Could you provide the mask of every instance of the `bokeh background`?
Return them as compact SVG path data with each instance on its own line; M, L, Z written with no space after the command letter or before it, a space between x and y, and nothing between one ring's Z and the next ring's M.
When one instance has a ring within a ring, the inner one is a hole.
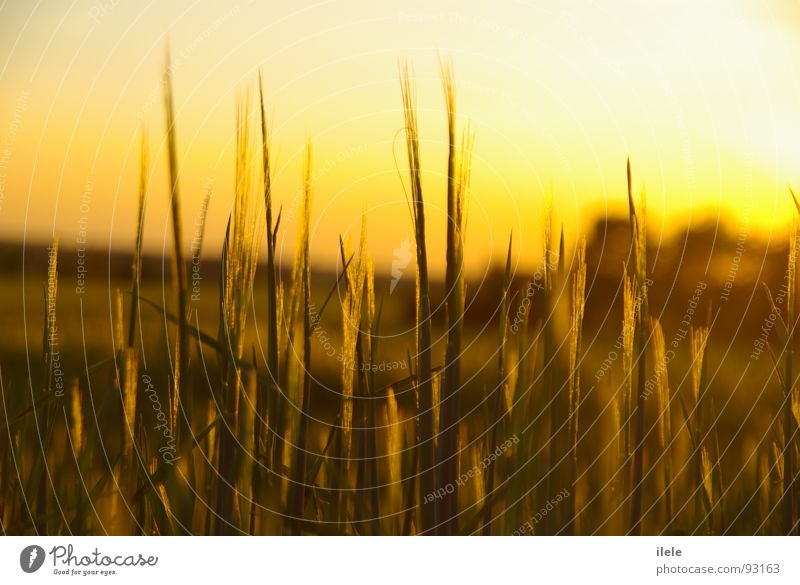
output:
M606 407L622 378L616 367L600 377L622 325L622 275L629 249L626 158L632 163L635 192L646 191L652 307L676 353L668 368L675 393L689 397L691 358L685 328L709 324L708 385L713 398L730 533L775 532L778 521L770 490L770 448L776 437L782 393L768 353L752 354L771 312L762 283L777 291L785 280L789 228L796 212L786 184L800 184L800 8L790 0L564 2L508 1L307 2L178 0L166 3L113 0L4 1L0 5L0 359L6 422L29 407L42 382L40 358L49 242L59 240L58 335L67 379L83 379L89 366L114 358L117 290L128 290L135 233L140 143L144 134L151 161L143 242L142 295L173 310L169 192L162 76L169 50L174 93L185 242L189 245L202 218L205 222L198 300L191 305L202 329L217 333L220 253L233 203L236 103L243 96L255 96L258 70L262 72L273 143L274 205L283 210L278 245L281 275L289 279L301 215L303 150L309 138L313 144L314 206L311 215L312 296L320 304L337 280L340 235L357 243L362 213L366 218L379 295L384 297L380 359L391 366L376 375L382 387L407 379L415 341L413 229L408 203L399 63L410 63L416 80L433 301L434 361L442 362L445 344L446 121L439 62L453 62L460 128L470 125L475 137L465 255L467 298L463 362L465 436L478 432L475 418L496 378L498 311L508 237L512 234L512 316L531 276L541 266L544 211L548 200L571 266L576 243L586 237L588 267L581 456L588 474L573 496L586 503L585 532L618 532L609 512L615 487L602 480L612 414ZM315 401L312 449L321 450L338 408L340 364L327 345L341 347L341 311L335 301L321 323L328 341L314 340ZM85 409L94 413L94 433L118 449L121 411L111 379L84 388ZM167 385L174 332L160 311L141 309L149 371ZM257 274L246 345L264 356L266 284L263 265ZM194 359L191 369L197 380L215 378L214 365ZM79 531L118 530L113 520L81 523ZM411 417L415 397L398 386L400 408ZM690 450L689 433L677 431L676 454ZM652 532L664 520L654 508L644 522ZM646 491L655 503L661 479L652 478ZM122 513L107 502L98 519ZM29 531L31 526L12 523L4 531ZM688 486L690 469L675 471ZM676 429L683 419L677 406L673 414Z

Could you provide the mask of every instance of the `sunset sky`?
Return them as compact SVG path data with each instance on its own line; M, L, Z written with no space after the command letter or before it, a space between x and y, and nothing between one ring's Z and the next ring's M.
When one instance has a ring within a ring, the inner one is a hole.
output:
M637 187L646 187L654 234L719 216L734 231L743 223L764 231L782 227L790 216L786 185L800 181L800 6L788 0L661 0L649 2L425 1L224 2L177 0L166 2L0 0L0 239L42 242L57 234L64 247L75 247L80 218L85 218L90 246L130 249L133 240L140 128L146 128L152 165L144 245L156 254L170 247L161 76L168 41L172 52L186 242L188 246L206 185L213 185L205 250L217 255L232 201L235 101L254 87L259 66L263 70L275 153L276 199L284 205L286 249L291 250L305 136L313 140L316 170L312 250L320 263L335 258L338 233L356 233L361 209L368 212L371 247L379 269L388 270L394 249L413 232L396 161L405 168L398 60L408 60L416 74L431 246L441 252L444 238L446 130L438 58L451 59L456 75L459 125L470 123L475 135L473 183L466 258L473 269L501 256L510 230L531 261L539 247L541 203L549 191L570 238L589 229L597 215L625 210L625 158L630 155ZM431 264L440 269L444 254L434 253Z

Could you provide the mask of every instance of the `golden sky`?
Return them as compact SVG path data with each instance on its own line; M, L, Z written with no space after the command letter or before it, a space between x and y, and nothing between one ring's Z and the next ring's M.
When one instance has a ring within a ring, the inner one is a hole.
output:
M371 246L379 270L389 270L393 250L413 232L395 160L405 166L397 60L407 59L416 72L433 267L441 267L444 232L446 130L438 58L450 58L455 68L460 126L469 121L475 133L473 184L466 257L474 268L502 255L510 230L529 258L537 255L542 200L549 191L570 237L589 229L597 214L625 210L625 158L631 155L637 187L646 187L652 228L657 233L719 215L734 230L742 224L768 230L782 226L789 216L786 182L800 184L800 7L790 0L658 0L646 2L435 1L371 2L344 0L313 2L174 0L159 3L122 0L0 0L0 238L44 241L57 234L65 247L74 247L82 220L90 246L130 248L133 239L140 127L146 127L153 165L144 241L149 250L169 249L164 121L160 82L167 39L172 51L187 247L207 184L213 186L205 250L217 255L232 201L235 100L253 87L259 66L263 69L275 151L276 199L285 206L286 248L291 250L303 146L307 135L313 139L316 169L312 251L321 263L335 258L338 233L356 233L361 209L368 211Z

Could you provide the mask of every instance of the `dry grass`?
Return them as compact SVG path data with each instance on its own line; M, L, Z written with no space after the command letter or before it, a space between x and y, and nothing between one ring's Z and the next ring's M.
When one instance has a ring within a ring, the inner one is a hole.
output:
M71 381L62 424L55 417L57 342L58 244L53 244L45 288L41 389L31 389L28 403L1 404L4 422L0 463L0 518L6 532L93 533L109 522L116 532L139 534L538 534L728 532L732 507L749 494L731 493L723 478L718 417L706 374L710 353L710 327L693 325L689 337L689 388L670 385L665 319L650 317L646 204L644 195L635 201L630 163L627 169L631 248L622 273L622 314L613 312L619 339L608 381L597 389L585 367L591 356L583 329L592 299L585 237L572 250L547 205L543 216L541 276L519 279L513 270L514 251L509 240L500 292L493 302L491 356L478 375L463 356L483 342L464 326L467 296L464 269L473 139L468 126L459 137L452 66L442 64L447 140L447 186L438 192L423 182L415 87L409 67L401 67L400 78L408 169L408 195L416 252L414 342L408 352L408 372L379 377L370 366L388 357L381 339L382 285L369 254L365 212L356 251L340 240L341 272L319 310L312 300L311 213L314 190L310 139L305 150L296 249L289 280L275 244L282 216L273 207L273 163L263 84L259 75L259 112L251 110L252 95L241 99L237 112L233 204L220 261L217 334L210 334L189 321L172 79L168 61L164 78L175 296L166 308L143 297L141 250L150 171L146 135L143 131L129 304L121 293L113 300L113 356L88 367L84 378ZM773 355L782 393L781 424L755 454L753 506L768 518L759 529L765 533L797 531L797 420L800 410L794 365L797 228L789 250L786 289L780 302L767 295L780 343ZM441 312L433 315L425 219L432 199L447 206L444 294ZM325 380L314 336L323 326L322 314L332 299L341 299L340 370ZM161 347L172 370L144 367L146 336L140 329L141 306L152 306L178 335ZM114 399L102 416L114 421L113 441L85 414L89 403L101 410L100 394ZM248 322L254 312L267 328L264 354L249 346ZM339 400L327 415L317 416L323 383L331 385ZM266 300L253 299L259 269L266 270ZM613 486L601 498L603 518L591 507L597 485ZM99 473L95 453L109 445L107 473ZM467 412L464 390L483 395L483 402ZM63 457L54 433L66 433L72 457ZM175 464L163 456L169 436L178 444ZM191 346L199 348L192 372L204 371L203 381L189 374ZM686 425L672 427L678 400ZM151 421L164 419L164 436L153 431ZM264 236L267 263L258 265ZM655 404L645 405L652 387ZM591 413L609 411L592 422Z
M441 67L448 126L447 213L448 212L445 287L448 296L447 309L447 343L444 365L444 378L440 402L441 412L435 426L439 430L438 443L438 490L456 482L458 465L458 426L460 407L460 359L462 348L465 285L463 268L466 225L466 213L471 167L471 155L473 139L468 128L464 131L459 152L456 140L456 102L453 69L451 63L443 63ZM440 503L438 512L439 524L437 533L444 535L456 534L457 527L457 495L445 493Z
M174 388L172 400L176 404L185 404L184 412L192 411L191 393L186 391L183 378L188 367L189 356L188 319L187 310L188 284L184 248L179 175L175 116L172 83L172 69L169 51L167 51L163 80L166 122L167 145L170 185L170 199L173 241L173 265L178 323L177 341L173 369L173 382ZM176 428L176 434L180 434Z
M669 533L674 515L673 490L673 474L671 449L673 442L673 437L671 419L671 405L672 397L670 391L664 335L660 322L654 318L651 323L653 358L656 393L658 400L658 442L661 453L662 469L662 479L664 486L665 527L664 532Z
M418 434L417 441L419 473L420 531L424 534L433 534L438 527L436 504L424 497L436 491L436 463L433 390L431 344L431 311L425 226L425 210L421 182L421 169L415 88L407 66L401 70L401 83L410 184L412 217L415 234L417 269L416 329L417 345L416 387L418 406Z
M221 351L217 354L222 367L223 388L216 399L220 418L217 464L220 474L216 488L217 520L215 524L217 534L228 534L247 529L248 525L235 511L237 492L250 489L251 477L240 478L242 456L238 454L237 446L244 445L246 453L253 453L254 435L254 423L248 418L247 435L239 425L240 409L255 410L256 388L254 382L244 383L241 362L244 349L244 331L251 302L261 236L263 215L260 208L261 200L257 195L258 166L256 162L254 141L250 129L250 96L241 102L237 111L237 126L235 189L234 206L229 221L223 252L220 288L220 327L218 341ZM247 402L242 403L244 391Z

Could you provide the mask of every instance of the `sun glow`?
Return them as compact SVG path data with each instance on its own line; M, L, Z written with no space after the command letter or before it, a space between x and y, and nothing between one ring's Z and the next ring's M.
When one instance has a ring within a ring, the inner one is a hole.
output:
M264 71L275 152L276 200L290 212L301 190L300 166L306 134L314 141L316 206L312 222L312 256L319 262L335 260L338 233L357 233L360 213L367 209L378 265L388 265L393 251L412 229L403 184L402 119L397 59L411 63L417 79L424 192L430 211L431 247L443 248L446 130L438 59L449 58L455 67L459 128L470 122L476 136L466 256L475 268L500 255L509 230L519 235L522 244L537 242L541 200L550 191L571 238L588 229L598 214L625 211L625 158L633 159L636 186L647 188L654 224L665 233L708 216L770 232L790 217L785 184L800 181L800 116L796 70L798 9L787 2L692 2L618 3L613 10L596 3L510 3L501 11L476 1L464 12L461 3L363 3L335 1L266 7L253 2L200 6L178 1L152 11L124 3L93 1L70 5L65 2L41 4L31 20L14 2L4 8L2 41L0 131L6 133L0 217L4 238L45 240L58 233L67 248L76 240L83 201L90 200L88 245L126 247L132 242L139 132L146 127L153 159L145 248L163 250L168 203L160 74L167 42L172 48L180 165L186 225L191 226L209 186L213 192L209 210L208 249L217 250L233 200L234 107L238 96L253 88L259 66ZM293 237L293 217L286 213L287 237Z

